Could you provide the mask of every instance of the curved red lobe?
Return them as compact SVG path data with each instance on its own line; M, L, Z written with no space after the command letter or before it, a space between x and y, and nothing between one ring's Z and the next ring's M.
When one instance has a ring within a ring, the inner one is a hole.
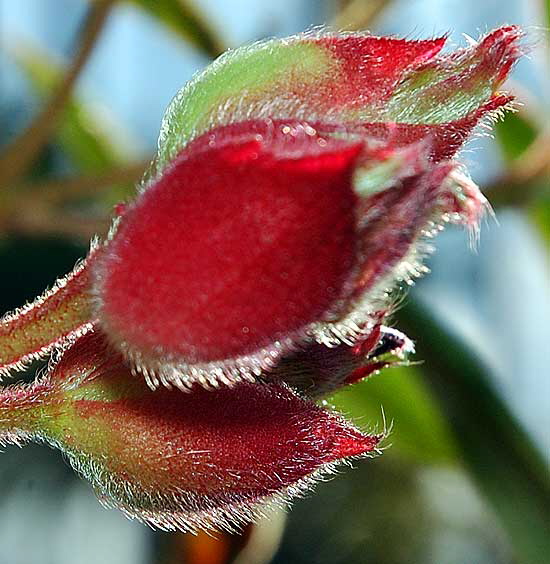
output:
M325 464L373 450L381 437L366 436L341 419L302 399L289 389L281 385L243 383L232 388L224 387L213 392L199 387L189 394L163 389L154 392L146 389L143 396L110 402L80 400L75 403L77 417L89 420L90 429L98 419L109 423L110 434L117 437L113 444L115 457L109 458L108 469L137 483L145 490L165 494L181 489L196 497L194 504L197 510L225 504L236 498L252 500L274 494L307 476ZM140 452L138 463L135 452ZM75 443L74 448L84 447Z
M197 385L190 394L163 388L153 393L142 379L134 377L121 355L107 345L104 335L98 332L89 334L78 340L67 352L50 376L52 399L64 415L63 425L55 428L54 442L92 483L106 502L154 525L166 527L224 526L228 519L231 523L252 519L255 506L260 502L293 497L315 477L334 462L350 457L359 456L375 450L382 436L363 434L336 414L320 408L281 383L244 383L210 392Z
M302 349L284 357L278 365L265 376L271 381L282 381L309 398L316 399L330 394L345 386L356 383L382 368L405 361L408 354L414 351L413 343L402 333L384 326L378 321L373 321L360 328L360 332L353 344L343 343L330 347L314 342L307 345ZM374 319L382 320L387 312L376 312ZM387 354L392 354L393 358L388 358Z
M364 328L361 335L357 339L357 343L353 345L341 343L334 347L330 347L314 342L309 344L302 349L284 357L278 365L265 376L271 381L283 381L309 398L318 398L329 394L346 385L361 380L360 373L366 377L369 373L372 365L368 354L379 344L381 334L381 324Z
M100 268L102 318L109 331L142 350L155 349L179 355L191 362L210 361L245 354L284 338L313 321L321 319L340 297L355 262L355 196L350 178L363 144L321 138L308 126L273 126L273 122L261 122L244 137L206 134L182 153L157 181L153 183L125 213Z

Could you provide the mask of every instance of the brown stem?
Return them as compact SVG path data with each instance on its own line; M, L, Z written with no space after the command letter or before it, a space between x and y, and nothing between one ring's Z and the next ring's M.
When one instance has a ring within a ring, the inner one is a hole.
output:
M27 194L29 200L38 200L54 204L63 203L73 198L96 196L107 188L117 184L132 184L140 182L152 159L145 159L140 161L112 169L100 174L75 176L63 178L56 178L32 184L21 186L20 194Z
M77 197L95 196L114 184L138 182L143 176L150 162L150 158L126 166L113 169L105 173L96 175L71 177L40 182L34 184L20 186L18 190L7 191L3 193L0 209L0 231L34 236L45 235L61 235L86 240L95 234L105 234L109 223L107 217L85 218L60 210L57 206Z
M27 205L18 208L17 213L12 213L1 218L0 231L34 237L55 235L73 238L86 242L95 235L105 235L109 227L109 217L89 217L57 209L46 202L36 201L29 201Z
M115 184L124 183L136 183L142 178L150 162L150 158L126 166L113 169L102 174L55 179L28 185L22 185L13 190L1 192L0 209L0 231L34 236L45 235L63 235L85 240L96 234L105 234L109 224L108 217L84 218L59 209L59 205L78 197L95 196Z
M6 185L19 176L35 158L48 139L60 114L67 102L77 78L88 59L92 51L113 5L115 0L95 0L90 8L80 37L79 46L74 58L62 80L43 109L39 113L28 128L24 131L9 144L0 156L0 185Z

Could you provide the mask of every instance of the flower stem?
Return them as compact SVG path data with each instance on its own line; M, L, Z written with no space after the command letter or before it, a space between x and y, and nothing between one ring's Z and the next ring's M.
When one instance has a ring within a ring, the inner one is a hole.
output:
M31 384L18 384L0 388L0 444L12 443L19 444L27 438L37 434L42 430L44 417L48 417L46 408L51 392L51 386L46 382L38 381Z

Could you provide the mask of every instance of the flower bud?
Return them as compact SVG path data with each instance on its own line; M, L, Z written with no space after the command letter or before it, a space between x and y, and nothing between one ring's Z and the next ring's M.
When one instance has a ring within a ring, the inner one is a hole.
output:
M520 54L520 29L505 25L465 49L440 55L446 38L414 41L349 34L314 33L264 42L227 53L183 88L168 108L159 136L159 149L151 177L144 183L136 200L120 207L107 240L88 262L33 305L0 320L0 376L98 326L153 389L162 383L190 390L197 382L208 388L254 380L277 367L283 358L319 344L334 348L360 339L363 327L376 324L376 312L391 309L391 291L425 273L422 260L432 247L426 242L449 221L466 224L473 234L487 205L483 196L452 159L478 122L489 120L510 105L511 98L497 91Z
M114 347L119 348L154 389L159 383L190 389L196 381L209 388L255 378L276 367L282 358L315 342L330 347L353 342L380 311L388 306L388 293L398 282L407 282L423 272L421 261L428 248L421 239L432 234L445 220L468 221L474 207L484 199L476 188L460 195L469 203L467 216L458 210L451 163L432 163L428 141L397 149L366 139L342 139L320 134L306 123L263 121L219 128L193 141L155 183L127 208L113 236L94 265L96 315ZM207 183L199 171L209 169Z
M336 414L320 408L280 383L246 383L210 392L199 386L187 395L163 388L152 392L141 379L133 377L120 355L109 347L101 333L86 334L68 350L48 376L30 385L5 388L0 396L0 436L4 443L29 439L45 442L61 450L75 469L89 480L103 503L120 509L127 515L159 528L184 530L232 528L255 518L270 507L280 505L303 492L319 477L331 470L337 462L375 452L382 435L365 435Z

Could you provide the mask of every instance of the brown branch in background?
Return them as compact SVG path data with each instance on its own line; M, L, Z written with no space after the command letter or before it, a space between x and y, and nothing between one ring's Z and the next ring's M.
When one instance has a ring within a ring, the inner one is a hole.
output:
M539 178L550 173L550 130L539 136L509 170L507 174L508 178L511 183L520 183L529 181L533 179Z
M512 163L500 178L485 187L492 203L495 207L510 206L525 206L532 200L534 192L540 189L540 183L546 181L550 188L550 130L540 134L537 138L529 147L522 156Z
M35 202L33 206L28 206L11 215L7 218L3 218L2 225L2 233L14 234L33 237L48 236L59 236L78 240L86 243L95 235L104 236L107 232L110 222L108 217L94 217L58 209L43 202Z
M43 201L52 204L58 204L66 202L72 199L99 195L107 189L116 184L136 184L141 180L151 162L151 158L124 166L112 169L104 173L93 175L56 178L23 186L18 192L18 197L25 196L29 199Z
M340 11L331 22L331 27L338 29L350 31L366 30L390 3L391 0L352 0L344 5Z
M48 234L65 235L85 239L95 234L105 234L109 223L107 217L90 218L80 214L76 215L59 207L73 199L97 196L115 184L135 184L141 180L150 162L150 158L122 167L113 169L103 174L55 179L30 185L21 185L18 190L5 191L1 194L0 219L0 231L35 236Z
M66 73L49 100L27 129L12 141L0 155L0 186L8 184L21 175L32 162L47 141L58 118L69 98L74 84L92 51L113 5L115 0L96 0L90 7L78 44L78 49Z

